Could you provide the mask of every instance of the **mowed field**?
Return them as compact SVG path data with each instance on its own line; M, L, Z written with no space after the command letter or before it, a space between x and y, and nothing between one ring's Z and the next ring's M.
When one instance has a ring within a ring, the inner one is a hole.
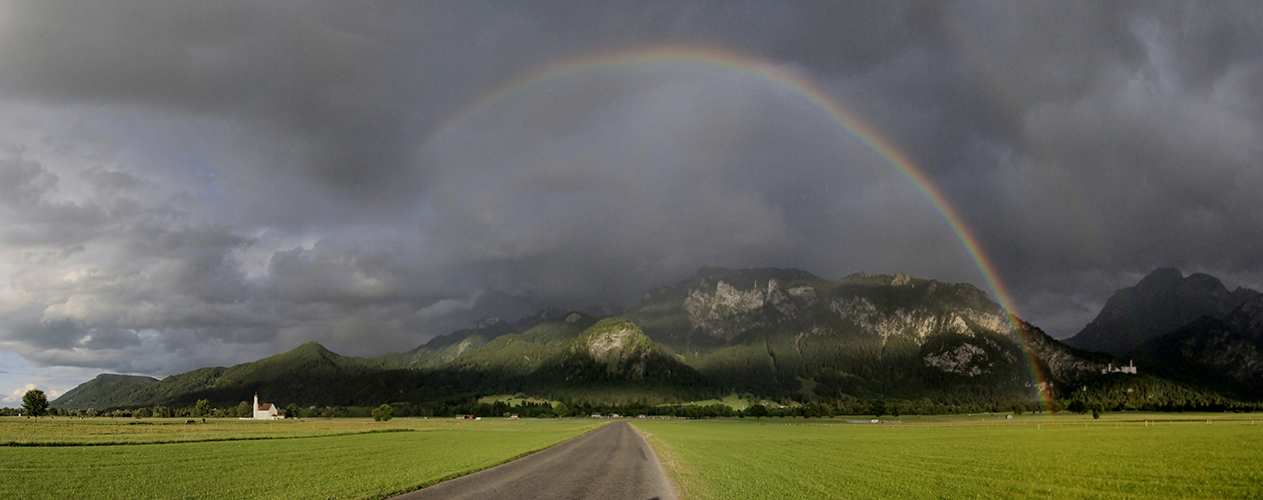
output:
M223 420L184 426L184 419L151 419L132 426L133 421L42 419L37 423L27 419L0 418L0 450L0 498L243 498L261 495L291 498L377 499L384 498L503 463L575 437L606 422L587 420L509 420L397 419L384 423L353 419L263 422Z
M845 420L783 419L704 421L667 421L639 420L632 422L649 440L685 498L712 499L743 498L1118 498L1141 499L1198 498L1263 498L1263 422L1246 415L1216 414L1108 415L1099 420L1076 416L1019 416L1007 421L992 417L904 417L900 424L847 424Z

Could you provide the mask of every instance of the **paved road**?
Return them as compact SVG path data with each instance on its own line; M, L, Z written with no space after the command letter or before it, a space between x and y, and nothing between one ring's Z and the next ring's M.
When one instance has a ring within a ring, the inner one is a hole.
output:
M521 459L396 497L391 500L456 499L594 499L617 500L676 499L675 491L653 451L641 436L627 422L617 422Z

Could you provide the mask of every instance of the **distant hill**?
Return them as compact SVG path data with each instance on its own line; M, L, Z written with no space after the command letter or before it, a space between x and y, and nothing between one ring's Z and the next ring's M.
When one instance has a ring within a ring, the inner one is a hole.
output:
M71 408L104 408L115 405L115 401L126 398L136 390L136 385L157 383L158 379L146 376L121 375L113 374L101 374L93 379L80 385L56 398L56 406Z
M1259 292L1241 287L1231 292L1216 278L1205 274L1193 274L1185 278L1178 269L1166 268L1153 271L1135 286L1116 291L1096 318L1080 332L1063 342L1084 350L1109 353L1118 356L1126 355L1148 341L1181 328L1204 316L1221 319L1246 302L1260 296Z
M258 392L263 400L277 404L370 406L388 402L462 401L488 394L523 393L547 398L656 403L707 399L732 393L786 401L804 401L891 398L959 402L1032 401L1040 391L1060 397L1082 395L1080 388L1098 383L1127 384L1134 380L1102 373L1119 359L1066 346L1024 322L1016 332L1001 308L976 287L896 275L856 274L831 282L800 270L703 268L693 277L649 291L638 305L614 317L604 318L577 311L547 310L512 323L490 318L406 352L366 358L340 356L315 343L251 363L203 369L134 384L115 383L103 375L52 402L62 408L96 407L186 406L205 398L217 406L231 406ZM1185 390L1164 382L1149 384L1161 391ZM1044 379L1031 380L1031 362Z
M170 376L163 379L123 386L119 384L103 384L98 388L82 385L51 402L56 407L81 408L135 407L157 405L189 405L199 399L208 399L217 406L234 405L251 397L256 392L268 402L283 403L298 401L314 404L348 404L355 399L337 389L347 382L370 378L378 371L365 360L337 355L312 341L286 353L231 367L210 367ZM89 384L108 376L103 374ZM284 402L275 398L284 394Z
M1240 306L1222 319L1204 316L1177 330L1144 343L1131 354L1140 365L1174 379L1191 382L1209 388L1224 389L1241 397L1253 399L1263 397L1263 297L1257 297Z

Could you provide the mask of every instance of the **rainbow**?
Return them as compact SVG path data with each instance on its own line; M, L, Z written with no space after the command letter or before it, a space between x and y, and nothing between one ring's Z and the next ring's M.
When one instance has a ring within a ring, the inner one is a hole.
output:
M716 69L738 74L798 97L828 116L833 123L863 143L914 185L925 197L951 229L982 275L988 287L999 303L1016 335L1022 342L1033 385L1039 388L1039 396L1047 409L1051 400L1042 383L1048 380L1034 354L1029 331L1018 317L1014 300L972 230L929 176L891 142L840 104L805 76L757 58L733 52L704 47L671 45L603 53L570 59L539 69L491 93L447 120L422 143L417 152L424 152L477 114L521 92L567 76L588 72L648 65L675 65Z

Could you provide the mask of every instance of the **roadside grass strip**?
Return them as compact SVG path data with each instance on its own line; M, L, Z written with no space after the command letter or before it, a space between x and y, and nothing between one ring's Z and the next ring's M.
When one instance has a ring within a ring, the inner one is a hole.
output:
M1144 499L1199 498L1263 498L1263 428L1248 418L1226 418L1220 413L1209 426L1206 417L1152 422L1148 419L1090 421L1033 417L1007 422L930 419L920 423L856 425L834 420L768 419L761 421L638 421L633 423L649 440L685 498L709 499L742 498L848 499L877 498L1113 498Z
M584 420L508 421L495 419L431 429L426 432L381 432L344 435L232 441L186 442L135 445L61 446L16 446L0 448L0 498L92 498L96 499L175 498L243 498L261 494L288 498L381 499L504 463L575 437L604 423Z

